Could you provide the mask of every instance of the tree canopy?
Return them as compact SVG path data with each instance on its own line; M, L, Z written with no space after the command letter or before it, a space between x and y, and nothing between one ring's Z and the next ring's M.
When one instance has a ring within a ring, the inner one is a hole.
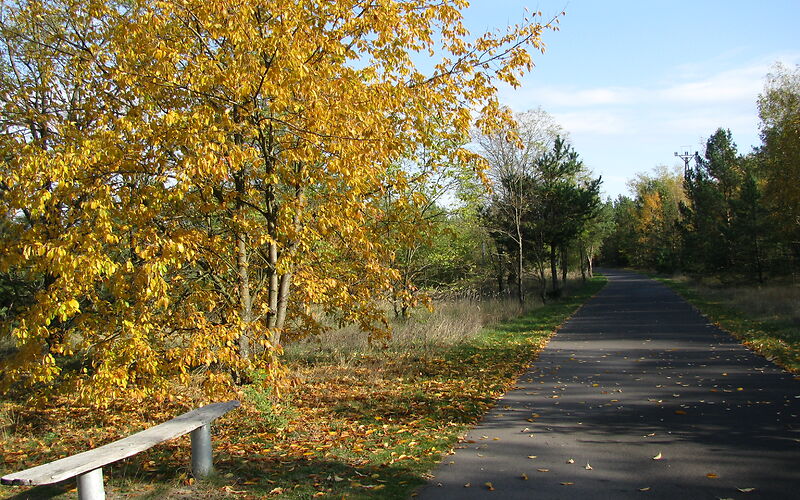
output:
M17 346L4 368L3 384L60 385L97 400L162 391L170 376L199 376L209 389L220 388L253 368L271 369L283 336L314 330L314 307L382 336L387 328L377 306L395 280L394 248L382 239L390 213L408 214L424 204L408 187L412 179L396 165L442 143L435 165L455 165L483 175L484 161L463 146L473 125L488 133L508 125L511 115L498 104L495 81L518 85L517 77L532 67L530 50L540 50L544 25L530 18L504 32L471 37L460 21L465 0L228 2L200 0L26 0L3 6L0 34L0 106L2 110L0 208L2 215L0 273L26 291L6 307L3 326ZM437 61L425 72L414 63L421 53ZM392 224L411 224L417 217L392 217ZM412 239L420 233L410 230L396 232Z

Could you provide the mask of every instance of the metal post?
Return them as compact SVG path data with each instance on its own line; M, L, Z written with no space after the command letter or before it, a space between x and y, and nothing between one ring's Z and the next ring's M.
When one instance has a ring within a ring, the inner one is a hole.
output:
M78 496L79 500L105 500L105 496L102 471L102 468L98 468L88 472L77 476L77 482Z
M191 433L192 457L192 472L195 478L200 478L208 476L213 471L211 436L211 426L210 423L194 429Z

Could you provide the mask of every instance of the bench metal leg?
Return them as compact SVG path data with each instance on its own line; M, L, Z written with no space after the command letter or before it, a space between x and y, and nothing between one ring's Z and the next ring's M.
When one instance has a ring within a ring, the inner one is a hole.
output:
M78 496L79 500L105 500L105 496L102 471L102 468L98 468L88 472L77 476L77 482Z
M196 429L191 432L192 459L192 472L195 478L200 478L208 476L213 470L211 435L211 427L209 423Z

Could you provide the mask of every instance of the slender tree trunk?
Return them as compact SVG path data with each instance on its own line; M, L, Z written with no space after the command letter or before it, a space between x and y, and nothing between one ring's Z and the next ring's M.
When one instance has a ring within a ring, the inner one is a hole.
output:
M273 241L269 243L268 267L269 271L269 311L267 315L267 325L270 330L270 343L277 347L280 343L287 313L293 274L291 270L287 269L281 274L278 269L279 252L277 242ZM301 211L304 204L304 190L299 186L294 189L297 205L293 219L294 231L299 232L301 228ZM277 209L274 205L274 200L271 189L268 206L273 208L270 212L274 218L270 224L276 229ZM296 251L297 243L295 242L282 249L283 255L288 256ZM302 169L302 165L297 165L298 175ZM270 234L277 234L273 229Z
M252 312L252 299L250 291L249 274L249 265L245 235L241 234L237 234L237 259L241 320L244 325L244 330L241 334L238 341L239 353L242 358L247 360L251 360L251 336L250 325L253 319Z
M566 286L567 282L568 266L568 250L566 246L562 246L560 251L561 257L561 262L562 286Z
M524 303L523 274L523 242L520 229L518 224L517 230L518 240L518 258L517 281L518 295L519 303L522 304Z
M542 303L546 303L547 299L547 280L544 259L537 257L537 261L538 277L540 292L540 296Z
M579 246L579 251L580 269L582 280L585 283L587 279L586 266L585 252L584 248L581 243Z
M244 328L238 340L239 355L244 359L249 361L252 357L252 335L251 324L253 320L252 305L253 307L249 276L249 260L247 244L247 236L243 228L236 228L236 242L237 264L241 321ZM241 216L245 208L244 201L246 194L246 184L247 176L246 167L241 167L234 177L237 196L236 203L236 213ZM238 106L233 106L233 119L238 124L241 120ZM235 133L233 139L235 144L240 145L244 142L241 134Z
M555 244L550 244L550 265L552 285L552 293L553 297L557 297L560 293L560 289L558 280L557 259L557 252Z
M593 278L593 258L594 250L593 246L589 246L589 251L586 257L587 259L587 264L588 274L589 278Z

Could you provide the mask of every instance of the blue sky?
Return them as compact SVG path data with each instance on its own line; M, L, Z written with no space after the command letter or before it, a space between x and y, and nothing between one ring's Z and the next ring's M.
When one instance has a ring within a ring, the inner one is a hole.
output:
M473 34L520 22L526 6L533 11L541 11L545 20L565 9L558 32L545 32L546 53L534 55L535 69L524 78L521 89L501 88L501 100L517 112L542 106L566 129L576 150L595 173L603 176L605 194L614 197L627 192L626 181L639 172L647 172L659 165L683 165L672 153L681 150L702 150L702 143L719 127L730 129L741 153L747 152L760 143L756 102L766 75L777 60L792 66L800 63L800 0L727 1L537 0L474 0L465 13L465 23Z

